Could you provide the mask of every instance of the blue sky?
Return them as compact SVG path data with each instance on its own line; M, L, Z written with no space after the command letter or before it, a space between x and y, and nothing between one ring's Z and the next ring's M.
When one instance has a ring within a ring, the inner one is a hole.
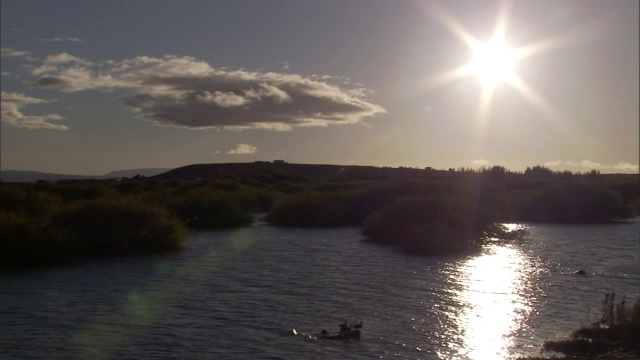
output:
M307 1L289 0L215 1L205 0L67 1L2 0L1 5L2 90L1 169L96 175L115 170L139 168L171 168L197 163L246 162L281 159L301 163L450 168L500 165L520 172L528 166L545 165L554 170L589 171L594 169L606 173L637 173L639 157L638 0L597 1L520 0L511 2L374 0ZM490 58L491 78L476 63L480 48L493 40L499 28L511 62Z

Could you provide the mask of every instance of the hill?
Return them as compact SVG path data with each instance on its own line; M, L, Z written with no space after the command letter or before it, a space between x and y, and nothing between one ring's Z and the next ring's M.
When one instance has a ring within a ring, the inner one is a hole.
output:
M8 170L0 171L0 180L4 182L14 182L29 183L43 180L48 181L71 180L99 180L114 179L126 177L132 177L138 175L149 177L165 172L170 169L160 168L149 168L145 169L136 169L113 171L103 175L81 175L65 174L49 173L34 171Z

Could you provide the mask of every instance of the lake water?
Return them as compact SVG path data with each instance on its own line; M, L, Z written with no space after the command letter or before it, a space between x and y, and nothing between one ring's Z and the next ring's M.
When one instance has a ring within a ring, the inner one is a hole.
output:
M437 258L407 256L386 247L365 242L356 228L322 229L283 229L261 224L238 230L195 233L181 253L112 260L102 260L74 266L0 274L0 359L440 359L508 359L521 355L538 355L539 345L546 339L564 336L579 326L597 320L605 293L615 291L619 298L635 299L640 293L640 222L603 225L531 225L525 245L489 246L477 256ZM314 340L308 336L324 329L335 332L342 321L364 322L362 339L346 341ZM589 273L581 276L572 274L579 267ZM294 327L300 335L289 334Z

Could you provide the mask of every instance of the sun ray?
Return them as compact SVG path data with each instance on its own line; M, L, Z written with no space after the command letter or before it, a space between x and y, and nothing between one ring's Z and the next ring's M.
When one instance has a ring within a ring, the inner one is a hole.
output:
M514 76L510 82L511 85L526 99L532 104L535 109L539 111L541 115L542 115L551 122L563 122L567 119L558 111L541 95L520 78L516 73Z
M443 86L451 83L459 79L464 78L472 74L472 68L467 64L457 68L448 70L440 73L433 76L427 81L426 86L427 89L430 89Z
M434 3L430 8L430 10L435 17L455 36L466 45L470 48L473 48L479 45L480 41L475 37L461 24L454 17L449 14L441 7L437 4Z
M475 116L477 125L484 127L489 119L494 95L497 87L501 84L507 84L518 93L545 118L550 121L561 121L565 118L552 104L527 83L517 74L516 66L518 62L531 56L564 46L575 39L576 31L571 31L537 41L523 46L512 48L507 44L507 37L509 21L510 5L509 1L501 1L497 11L495 26L490 40L484 43L468 31L459 21L440 5L434 4L429 9L432 15L452 34L462 43L468 47L473 57L469 63L432 75L425 83L427 89L445 86L461 79L471 76L476 76L480 81L480 92Z

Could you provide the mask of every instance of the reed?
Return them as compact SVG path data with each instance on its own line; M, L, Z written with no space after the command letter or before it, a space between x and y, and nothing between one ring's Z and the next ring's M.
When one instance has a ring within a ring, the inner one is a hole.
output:
M543 344L543 350L559 352L571 356L601 355L606 356L614 351L618 354L625 353L631 356L640 357L640 298L636 299L633 304L628 305L625 298L616 301L616 294L612 293L607 293L602 303L602 315L600 320L588 326L584 326L574 331L568 339L548 341ZM611 354L610 358L619 358L615 357Z

